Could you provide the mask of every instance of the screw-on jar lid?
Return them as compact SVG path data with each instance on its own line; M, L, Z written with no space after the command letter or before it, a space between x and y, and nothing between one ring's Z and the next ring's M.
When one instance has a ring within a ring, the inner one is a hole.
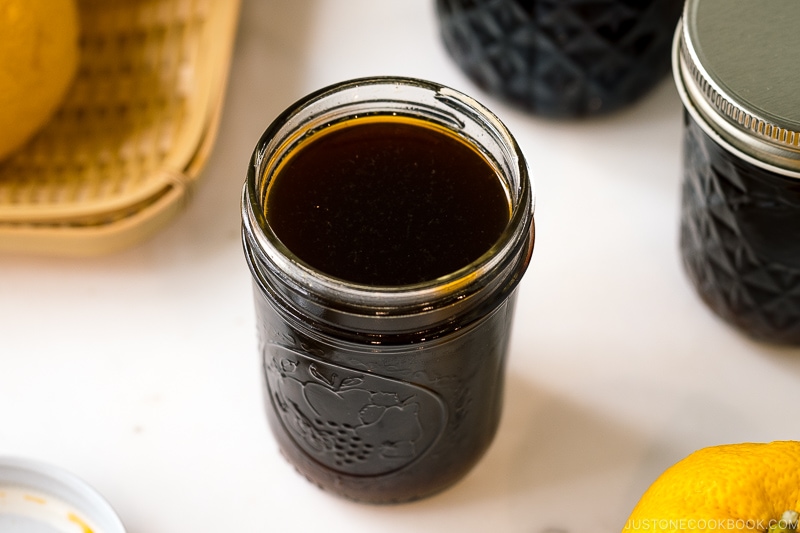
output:
M675 74L687 108L697 113L713 131L748 158L786 174L800 173L800 39L800 0L687 0L682 21L676 36Z

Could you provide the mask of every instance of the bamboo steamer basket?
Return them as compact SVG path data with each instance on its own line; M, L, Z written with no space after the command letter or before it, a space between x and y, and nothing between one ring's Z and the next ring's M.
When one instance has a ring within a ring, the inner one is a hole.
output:
M81 26L81 59L77 75L58 113L29 144L0 163L0 251L56 255L86 256L113 252L140 242L158 231L184 207L211 150L217 130L238 22L239 0L78 0Z

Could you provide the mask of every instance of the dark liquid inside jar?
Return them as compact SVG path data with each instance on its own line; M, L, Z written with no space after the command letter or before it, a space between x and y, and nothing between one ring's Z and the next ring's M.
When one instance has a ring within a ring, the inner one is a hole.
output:
M575 117L605 113L618 109L640 98L669 72L672 36L683 7L683 0L437 0L440 29L446 48L454 60L471 79L487 91L533 113L554 117Z
M756 339L781 343L800 344L800 181L766 170L737 157L710 138L687 112L685 116L684 167L681 226L681 249L688 276L705 302L721 317Z
M354 119L328 128L300 145L281 166L267 193L266 217L278 237L290 251L312 267L328 274L351 282L380 286L408 285L432 280L453 272L476 260L495 244L508 223L510 212L508 196L494 168L475 148L444 129L417 119L389 116Z

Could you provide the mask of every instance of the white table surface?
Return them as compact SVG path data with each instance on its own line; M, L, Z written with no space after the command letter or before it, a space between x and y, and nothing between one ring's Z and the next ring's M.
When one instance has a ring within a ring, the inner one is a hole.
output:
M636 106L607 118L565 123L540 119L509 108L476 88L450 61L439 39L431 0L244 0L224 113L216 145L190 205L173 223L147 242L115 255L86 259L0 255L0 453L52 462L84 478L111 502L131 533L370 532L620 532L632 507L657 474L694 449L719 443L800 438L800 350L754 344L715 318L694 293L682 270L677 244L680 178L681 106L670 78ZM505 410L495 442L477 467L458 485L427 500L396 506L371 506L345 501L319 490L294 472L278 453L264 417L249 273L239 245L239 196L250 151L264 128L283 108L309 91L348 78L380 74L408 75L436 80L477 97L504 119L528 156L536 191L537 239L532 263L521 286L509 361Z

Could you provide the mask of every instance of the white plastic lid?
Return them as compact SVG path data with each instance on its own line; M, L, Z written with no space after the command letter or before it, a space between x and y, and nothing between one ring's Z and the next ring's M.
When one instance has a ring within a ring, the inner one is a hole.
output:
M86 483L72 474L52 465L19 458L0 457L0 533L125 533L124 526L108 502Z

